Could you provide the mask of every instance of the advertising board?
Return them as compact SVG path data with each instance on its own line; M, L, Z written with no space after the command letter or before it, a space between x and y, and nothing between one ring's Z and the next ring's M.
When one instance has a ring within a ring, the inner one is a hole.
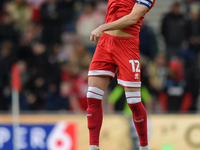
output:
M77 143L76 124L72 123L63 122L59 122L55 124L50 124L44 125L40 124L30 125L21 125L17 130L17 132L18 140L15 140L17 148L21 150L77 150ZM0 125L0 150L12 150L13 148L13 129L11 125Z

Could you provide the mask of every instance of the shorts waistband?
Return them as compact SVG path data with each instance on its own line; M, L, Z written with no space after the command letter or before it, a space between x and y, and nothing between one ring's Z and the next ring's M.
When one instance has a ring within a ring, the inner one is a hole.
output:
M106 38L107 37L120 40L127 40L130 39L128 40L133 39L139 39L139 37L135 36L115 36L105 33L104 32L101 36L101 37Z

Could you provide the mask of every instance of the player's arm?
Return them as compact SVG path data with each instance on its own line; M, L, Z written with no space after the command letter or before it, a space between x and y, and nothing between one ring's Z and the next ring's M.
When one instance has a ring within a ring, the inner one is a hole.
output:
M135 4L133 8L131 13L115 21L108 23L102 25L97 28L93 31L91 33L90 39L91 41L95 41L97 44L98 39L104 31L107 31L120 29L125 28L129 26L131 26L137 23L137 22L148 10L151 6L151 3L149 3L150 0L139 0L141 1L140 4L138 3ZM147 5L146 2L148 2L148 3Z
M138 20L145 14L148 9L146 6L139 4L136 3L133 8L131 13L113 22L112 22L105 24L104 24L99 27L101 31L106 31L120 29L125 28L129 26L131 26L137 23Z

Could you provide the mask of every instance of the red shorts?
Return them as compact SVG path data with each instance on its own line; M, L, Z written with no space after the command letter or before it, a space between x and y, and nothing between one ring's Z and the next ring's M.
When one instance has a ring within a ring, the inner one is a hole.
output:
M100 39L98 44L90 66L88 76L108 76L113 77L115 76L116 68L118 67L117 79L119 84L125 87L141 87L140 76L140 61L139 42L139 38L135 36L126 37L122 37L114 36L104 33L103 33Z

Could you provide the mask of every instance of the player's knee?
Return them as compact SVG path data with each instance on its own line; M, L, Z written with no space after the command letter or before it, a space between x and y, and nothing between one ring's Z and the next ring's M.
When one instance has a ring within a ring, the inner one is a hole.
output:
M96 87L100 89L106 91L104 90L108 87L107 86L109 83L111 79L111 77L103 76L90 76L88 79L88 83L89 87Z

